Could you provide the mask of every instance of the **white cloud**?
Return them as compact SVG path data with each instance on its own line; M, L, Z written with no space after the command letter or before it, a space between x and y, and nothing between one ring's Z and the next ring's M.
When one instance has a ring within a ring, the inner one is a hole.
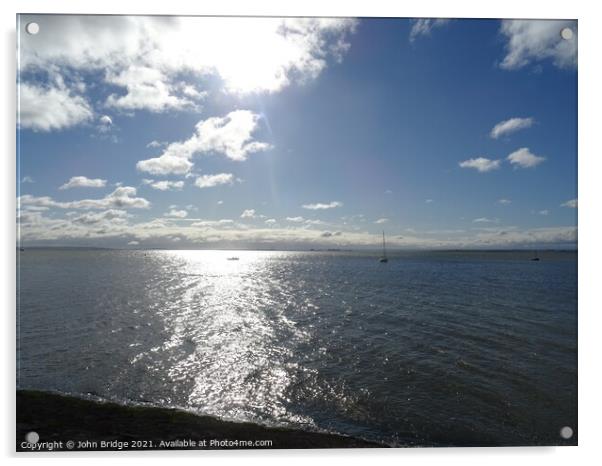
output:
M308 219L304 220L304 222L306 225L325 225L328 223L321 220L315 219Z
M507 156L507 160L512 164L519 167L524 168L531 168L536 166L543 162L545 158L531 153L528 148L521 148Z
M380 218L378 219L373 223L378 224L383 224L389 222L389 219L387 218Z
M232 174L228 173L219 173L221 174L205 175L201 176L196 179L195 185L200 188L205 188L214 187L220 185L228 184L232 184L234 179Z
M232 160L243 161L252 153L266 150L272 147L267 143L255 141L252 136L259 124L260 116L248 110L234 110L224 117L212 117L197 123L194 134L188 140L172 143L168 145L160 157L139 161L137 165L138 170L155 174L187 174L192 168L194 164L190 161L194 155L214 152L222 154Z
M548 216L550 212L548 211L550 210L545 209L543 210L541 210L537 213L540 215L544 216Z
M107 180L101 179L91 179L84 176L75 176L70 178L68 182L59 187L60 190L64 190L74 188L88 187L95 188L100 188L106 186Z
M102 125L106 125L110 126L114 123L113 122L110 116L106 115L102 115L99 119L99 121Z
M304 221L304 218L300 216L295 216L297 217L286 217L286 220L290 222L296 223L300 223Z
M109 209L109 210L97 213L87 213L80 215L74 215L70 218L72 222L86 225L96 225L103 222L108 221L113 221L116 219L123 219L128 216L127 212L123 210Z
M86 99L69 91L63 87L42 87L22 81L19 85L19 109L18 122L21 127L41 131L61 130L92 120L93 112Z
M243 218L251 218L251 219L256 217L256 213L255 209L247 209L245 210L244 210L240 217Z
M528 118L522 118L516 117L500 122L494 126L490 133L490 135L493 139L497 139L501 136L509 134L518 131L518 130L528 128L532 126L534 122L534 119L530 117Z
M126 244L134 246L141 244L139 243L141 242L137 241L133 240L135 241L130 241Z
M501 68L512 70L521 68L531 63L551 59L554 65L561 68L568 67L575 67L577 63L577 25L576 21L552 20L502 20L500 32L507 38L506 55L500 65ZM570 40L563 39L560 34L561 30L566 27L572 28L574 37Z
M429 204L434 202L434 200L432 199L427 199L426 198L425 203Z
M264 221L266 222L264 223L269 224L273 224L277 223L276 219L271 218Z
M138 191L133 187L123 186L117 188L111 193L101 199L85 199L76 201L62 202L56 201L49 196L38 197L30 195L22 195L17 200L19 206L31 206L67 209L105 209L116 208L120 209L133 208L145 209L150 207L150 202L143 198L134 197Z
M576 208L578 207L578 200L576 199L571 199L561 204L561 207Z
M164 191L177 190L181 190L184 186L184 181L175 181L163 180L159 181L144 179L143 183L148 185L152 188L156 190Z
M188 216L188 212L185 210L180 210L172 209L163 215L166 217L179 218L184 218Z
M217 227L240 226L240 224L236 224L233 220L229 219L222 219L218 220L208 220L198 221L191 224L192 227L199 228Z
M410 20L412 26L410 32L409 39L412 43L417 37L422 36L428 36L434 28L443 26L450 21L447 19L437 18L439 19L416 19Z
M301 205L304 209L313 210L323 210L335 208L343 206L343 203L342 203L338 201L333 201L329 203L318 203Z
M195 86L185 83L180 83L179 87L184 95L191 98L199 100L203 99L207 97L208 93L207 91L199 91Z
M302 84L319 76L331 61L340 61L349 47L347 38L354 30L358 20L338 18L181 17L58 15L44 18L44 41L36 36L23 35L21 47L21 68L24 72L32 69L102 73L106 84L119 87L104 101L106 105L130 111L141 109L157 112L173 109L178 110L195 107L194 101L203 97L203 91L181 81L183 74L201 82L207 78L221 83L223 90L230 93L277 92L295 82ZM23 21L32 21L40 18L33 16L24 16Z
M24 176L21 181L21 183L34 183L34 181L32 177L30 176Z
M146 145L147 148L158 148L167 145L167 143L166 142L162 142L155 140L153 140Z
M473 220L473 223L499 223L499 219L495 218L480 217Z
M498 203L502 205L507 205L511 204L512 201L508 199L502 198L498 200Z
M192 169L193 165L188 159L171 155L165 155L159 156L161 157L144 160L137 162L136 168L140 171L146 172L155 175L164 175L175 174L182 175L187 173Z
M143 241L150 246L168 247L173 237L178 237L188 247L213 245L219 247L229 243L247 247L251 244L263 245L307 247L311 245L325 245L335 243L340 246L373 248L382 240L379 234L358 230L351 231L333 226L329 231L309 229L304 225L293 227L289 225L279 228L273 225L262 225L256 228L229 220L209 220L187 224L186 219L157 218L133 223L133 217L117 217L110 220L102 220L98 223L73 222L70 215L66 218L58 218L55 211L46 218L44 212L19 211L20 237L30 244L44 241L62 244L70 240L81 240L88 244L97 238L109 245L121 246L124 241ZM530 247L537 245L576 245L576 226L563 226L522 230L515 227L500 227L490 225L486 227L452 231L441 230L427 233L405 228L404 235L388 237L388 242L393 247L435 248Z
M132 66L117 73L109 71L106 75L105 79L107 83L125 88L127 93L123 95L110 94L105 102L108 107L113 107L123 110L137 110L144 109L153 112L161 112L172 109L194 108L195 104L187 98L174 95L172 86L167 82L166 77L159 69L143 66Z
M458 163L461 168L472 168L477 170L480 172L488 172L500 168L500 160L493 160L483 157L476 157L478 158L469 159Z

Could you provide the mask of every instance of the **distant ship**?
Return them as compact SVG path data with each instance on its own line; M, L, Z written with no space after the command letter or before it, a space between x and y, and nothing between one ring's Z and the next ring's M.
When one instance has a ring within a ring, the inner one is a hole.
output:
M534 253L534 257L533 257L529 260L534 261L540 261L540 259L538 255L538 253L536 250Z
M382 255L379 260L379 262L383 263L387 263L388 261L388 259L386 253L385 235L383 230L383 251Z

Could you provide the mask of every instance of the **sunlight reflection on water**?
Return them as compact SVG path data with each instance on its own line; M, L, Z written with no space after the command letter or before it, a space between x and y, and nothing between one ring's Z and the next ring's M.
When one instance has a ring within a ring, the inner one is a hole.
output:
M286 300L280 299L288 294L286 286L270 269L274 260L286 253L243 251L235 253L239 260L228 260L233 254L227 251L158 251L164 265L172 274L175 268L182 279L178 286L183 288L178 300L161 313L170 336L167 340L149 351L171 354L166 372L172 381L182 381L192 378L192 385L188 398L188 406L196 408L205 413L238 420L277 420L310 423L311 419L288 413L283 403L287 389L293 380L299 365L289 361L295 344L308 336L282 313ZM133 359L134 364L145 356L142 352Z

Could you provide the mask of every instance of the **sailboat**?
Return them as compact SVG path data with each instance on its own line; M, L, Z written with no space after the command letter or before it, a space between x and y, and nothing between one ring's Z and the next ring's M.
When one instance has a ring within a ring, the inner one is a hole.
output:
M379 262L383 263L387 263L388 261L388 259L386 254L385 235L383 230L383 251L382 255L379 260Z
M534 257L533 257L529 260L534 261L540 261L539 254L538 256L538 251L535 251L534 253Z

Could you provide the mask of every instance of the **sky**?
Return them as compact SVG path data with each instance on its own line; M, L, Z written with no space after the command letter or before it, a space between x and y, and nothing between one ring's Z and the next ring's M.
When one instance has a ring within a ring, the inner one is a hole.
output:
M24 246L85 246L131 248L378 248L384 230L390 248L576 248L577 230L577 22L571 21L516 20L184 17L21 15L18 20L18 43L17 214L19 236ZM33 21L40 25L38 34L28 34L25 27Z

